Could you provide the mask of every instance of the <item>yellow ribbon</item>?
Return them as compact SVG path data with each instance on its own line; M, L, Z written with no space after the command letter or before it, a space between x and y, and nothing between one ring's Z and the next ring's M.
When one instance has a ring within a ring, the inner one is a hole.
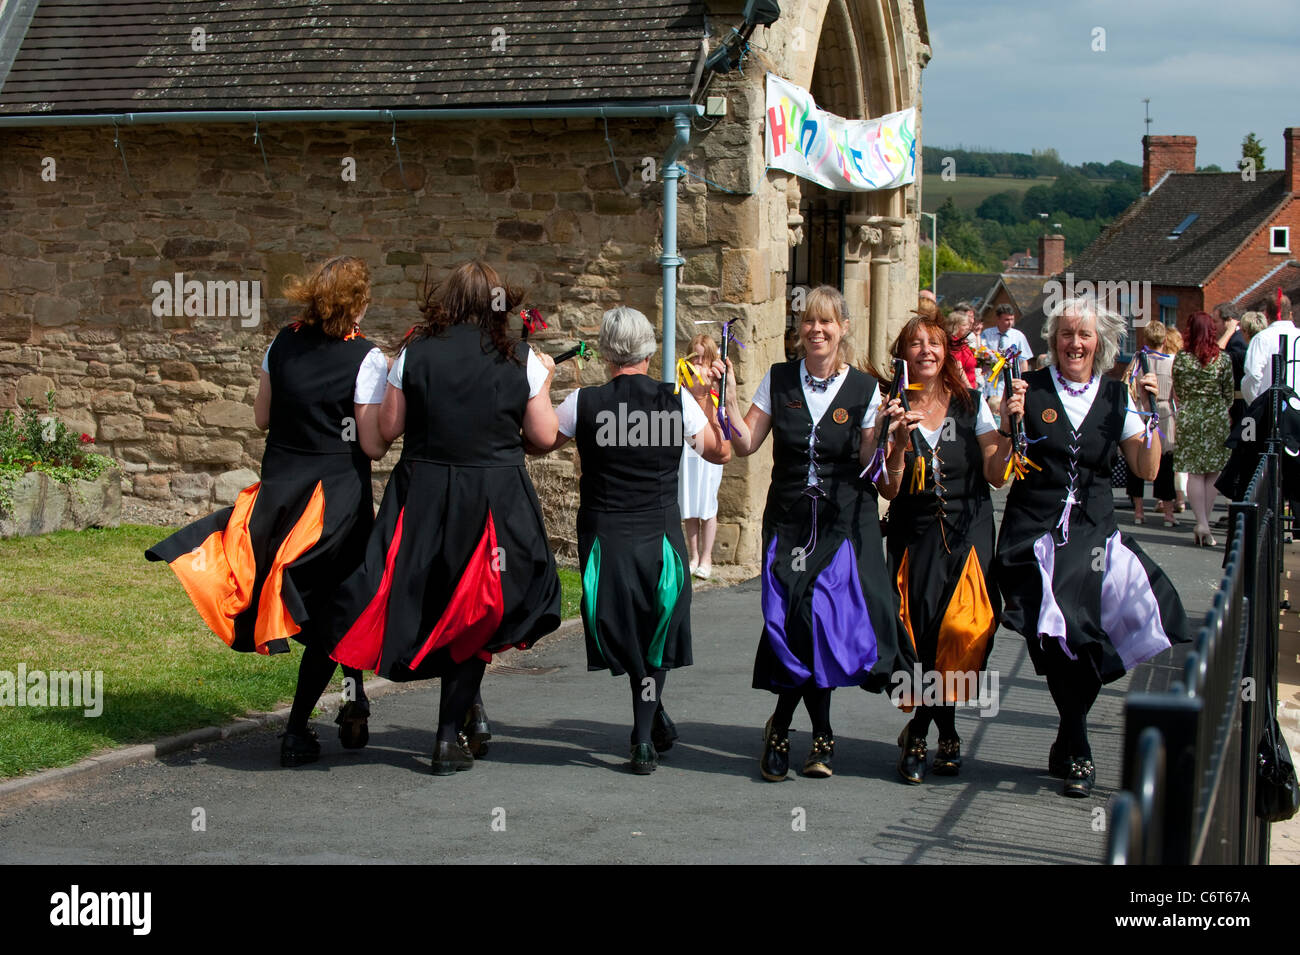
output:
M703 377L696 373L694 367L684 358L679 358L677 364L677 373L675 385L674 394L679 394L683 384L688 388L691 386L692 378L696 379L700 384L704 384Z

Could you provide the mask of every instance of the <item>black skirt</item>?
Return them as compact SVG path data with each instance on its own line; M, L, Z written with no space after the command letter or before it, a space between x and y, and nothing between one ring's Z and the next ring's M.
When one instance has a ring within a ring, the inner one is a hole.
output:
M461 663L473 656L483 659L510 647L526 648L560 625L560 586L534 487L523 465L476 467L402 458L389 480L363 564L340 587L334 615L336 642L331 655L337 662L360 669L372 669L396 682L438 676L450 662Z
M332 643L327 625L339 582L361 564L374 519L368 463L348 454L311 454L269 445L263 459L263 480L243 490L233 504L184 527L146 552L147 559L169 563L208 626L233 650L266 653L288 652L289 638L328 649Z
M654 671L692 665L690 618L691 584L678 507L668 508L627 512L609 512L580 507L578 518L579 554L583 577L582 613L589 670L609 669L614 676L630 674L639 681Z

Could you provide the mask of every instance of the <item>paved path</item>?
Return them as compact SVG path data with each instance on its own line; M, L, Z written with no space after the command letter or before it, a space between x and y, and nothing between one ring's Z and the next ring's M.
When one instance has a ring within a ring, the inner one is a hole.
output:
M682 736L657 773L640 778L625 771L631 706L626 681L586 671L580 634L551 638L511 662L538 670L489 674L484 691L496 734L489 759L452 778L433 778L427 773L438 694L425 683L375 701L370 747L344 752L327 722L318 723L325 749L320 763L292 771L277 768L278 740L268 731L134 766L78 785L38 804L0 813L0 862L310 862L760 862L1089 863L1101 860L1105 837L1097 813L1119 784L1122 702L1129 678L1104 688L1090 720L1099 781L1091 800L1066 800L1044 766L1055 728L1055 709L1016 635L1000 632L990 666L999 673L1001 712L992 720L963 710L958 723L968 763L961 776L910 788L896 776L897 736L904 719L884 697L846 688L835 693L833 719L837 737L834 778L766 783L757 774L761 731L773 698L749 687L754 646L760 629L759 592L754 582L695 595L695 667L671 673L664 698ZM1119 517L1173 578L1195 620L1204 613L1218 578L1218 554L1191 547L1189 523L1177 532L1131 526L1131 513ZM806 714L799 712L792 741L792 764L800 765L810 741ZM196 809L202 809L207 831L195 831Z

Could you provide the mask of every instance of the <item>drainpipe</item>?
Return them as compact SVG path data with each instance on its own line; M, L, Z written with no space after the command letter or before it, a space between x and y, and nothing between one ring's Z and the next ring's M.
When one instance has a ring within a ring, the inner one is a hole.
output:
M664 181L662 253L658 260L663 270L662 377L665 382L674 380L676 364L675 350L676 328L676 269L684 263L677 250L677 185L682 172L676 161L690 140L690 115L678 112L674 117L675 136L664 158Z

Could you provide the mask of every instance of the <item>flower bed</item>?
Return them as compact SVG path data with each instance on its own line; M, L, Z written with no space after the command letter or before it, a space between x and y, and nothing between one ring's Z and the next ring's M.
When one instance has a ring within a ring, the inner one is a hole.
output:
M93 450L94 440L89 434L72 432L54 415L54 393L46 393L47 413L39 412L30 398L24 404L20 417L7 410L0 420L0 537L26 536L64 529L116 526L120 522L121 502L120 472L112 459Z

